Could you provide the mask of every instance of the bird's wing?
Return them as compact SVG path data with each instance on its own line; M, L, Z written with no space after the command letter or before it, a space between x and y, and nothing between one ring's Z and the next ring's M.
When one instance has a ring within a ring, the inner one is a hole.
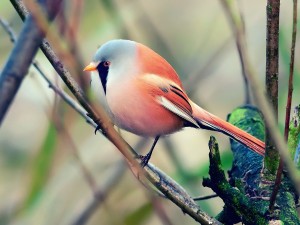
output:
M147 74L141 77L144 84L144 87L148 89L147 92L154 96L157 102L165 108L173 113L187 121L189 124L198 127L200 127L192 115L192 108L190 104L187 96L183 90L179 86L173 82L167 79L154 74Z

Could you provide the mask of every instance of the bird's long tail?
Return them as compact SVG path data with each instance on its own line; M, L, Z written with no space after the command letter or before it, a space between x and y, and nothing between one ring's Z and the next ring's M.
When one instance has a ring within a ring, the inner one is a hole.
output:
M192 101L191 103L193 111L193 116L201 128L210 129L216 131L221 132L227 135L233 139L237 141L246 146L255 152L263 156L264 156L265 152L265 143L244 131L208 112L203 109L194 103Z

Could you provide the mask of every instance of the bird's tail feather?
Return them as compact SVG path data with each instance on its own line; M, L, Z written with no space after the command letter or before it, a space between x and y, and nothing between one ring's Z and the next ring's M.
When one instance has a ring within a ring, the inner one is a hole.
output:
M246 146L255 152L263 156L264 156L265 152L265 143L262 141L244 131L237 127L227 122L208 112L203 109L194 103L192 101L191 103L193 110L193 116L201 128L211 129L212 130L224 133L233 139L237 141Z

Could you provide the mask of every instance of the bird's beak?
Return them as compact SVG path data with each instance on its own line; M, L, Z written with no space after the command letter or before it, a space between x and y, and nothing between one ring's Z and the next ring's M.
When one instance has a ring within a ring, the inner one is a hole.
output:
M83 71L93 71L97 70L97 64L95 62L91 62L90 64L85 67Z

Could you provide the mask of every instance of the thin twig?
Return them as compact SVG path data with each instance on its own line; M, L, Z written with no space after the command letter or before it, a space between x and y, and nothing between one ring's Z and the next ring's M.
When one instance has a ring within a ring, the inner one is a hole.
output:
M220 224L220 222L212 218L205 213L201 210L199 210L199 207L195 202L181 186L175 181L153 165L149 163L149 166L145 168L147 172L150 172L154 174L151 176L147 176L147 177L153 185L154 184L160 184L159 190L168 198L173 201L174 196L177 199L176 203L183 211L184 212L190 215L192 214L194 219L202 224ZM177 187L173 189L168 188L171 186L172 187Z
M96 182L92 175L82 161L80 157L76 147L71 139L71 138L60 122L57 121L55 124L63 133L65 137L64 139L69 141L72 150L74 155L78 162L85 179L91 188L95 197L93 201L86 209L80 217L76 220L75 220L74 224L82 224L84 220L88 219L87 215L92 214L95 209L104 201L104 196L108 195L107 191L103 192L101 189L97 190ZM91 118L86 115L86 111L75 101L65 92L53 84L51 80L47 77L38 64L36 60L32 63L42 77L48 84L51 89L58 95L72 108L83 117L88 123L96 128L96 125ZM16 41L16 36L14 32L7 22L0 18L0 23L4 29L9 35L10 39L13 43ZM141 141L136 145L134 149L141 149L146 142L145 139L141 139ZM154 190L143 183L143 184L148 190L153 192ZM166 197L158 192L157 193L159 197ZM113 176L119 178L120 176L118 173L118 176ZM122 163L122 169L124 166ZM116 184L113 181L112 184ZM121 171L125 171L124 169Z
M157 46L159 46L161 52L163 52L168 60L171 64L178 65L177 70L178 74L183 74L183 69L182 71L183 65L176 57L173 56L175 55L172 48L170 46L170 42L162 33L157 27L154 21L149 13L143 5L138 1L136 1L136 5L138 8L138 10L142 16L141 17L139 21L142 25L142 26L147 28L146 31L149 37L150 36L155 41Z
M107 188L103 188L96 190L94 189L95 187L94 182L93 180L92 185L93 189L95 198L94 199L91 203L80 216L80 217L75 220L73 224L83 224L84 221L88 220L90 216L95 210L106 198L108 190L112 191L111 190ZM74 109L84 117L87 121L90 120L89 123L95 127L96 125L87 115L86 117L85 111L80 106L76 108L76 104L78 105L74 100L67 95L63 90L61 90L51 83L51 81L47 78L43 72L42 71L42 75L49 84L49 88L50 87L60 96L65 100L67 100L67 103ZM113 177L116 178L112 180L104 187L111 187L113 186L108 184L112 184L115 185L115 184L120 177L121 174L116 174L118 175ZM171 180L165 176L164 176L160 176L166 180ZM85 178L88 178L89 183L91 183L90 176L89 176ZM84 174L88 173L86 172L88 171L84 170ZM125 171L123 165L122 170L123 171ZM138 145L138 146L140 146L135 148L139 148L142 146ZM37 69L40 69L37 65ZM158 174L162 175L162 174L158 172ZM173 180L173 184L175 183ZM214 223L212 224L216 224L218 223Z
M139 169L140 167L138 163L134 158L138 157L138 154L121 138L115 130L108 116L102 108L99 108L97 112L95 111L87 101L85 96L81 89L73 78L70 73L64 65L60 60L57 55L53 50L49 42L45 38L40 47L43 52L56 71L82 106L86 110L88 115L98 126L102 128L102 133L109 139L113 142L120 151L131 163L130 165L134 167L142 174L142 171ZM24 5L21 0L11 0L11 2L14 2L13 6L18 8L15 10L19 13L21 10L23 15L27 16L29 11L23 11ZM58 44L56 51L63 52ZM42 21L38 25L42 26L45 25ZM39 14L34 16L41 16ZM71 54L68 55L72 58Z
M187 93L191 98L196 91L199 87L198 85L200 81L206 78L210 75L209 70L214 68L216 61L226 49L228 46L232 37L230 37L224 41L210 57L204 64L204 66L200 67L194 67L195 69L188 74L187 79L183 80L184 87L186 88Z
M121 178L124 174L126 170L125 171L125 166L124 162L118 162L120 163L116 163L116 167L112 173L106 181L102 182L104 184L100 186L99 186L97 190L97 198L93 198L84 208L81 213L79 213L73 221L71 221L70 225L82 225L87 223L89 219L100 205L103 203L108 196L109 192L112 192L114 188L116 188L119 181L121 181Z
M239 56L241 67L245 88L245 104L249 104L250 102L250 94L248 78L249 75L247 74L248 72L246 68L245 61L242 50L243 47L246 47L245 34L245 27L243 15L240 9L238 12L239 12L239 16L237 17L235 16L231 6L232 3L229 3L228 0L220 0L221 3L229 21L229 23L231 27L232 33L233 33L235 37L235 41Z
M106 182L102 182L103 184L97 188L96 194L97 198L93 198L84 208L79 214L71 223L71 225L79 225L86 224L88 220L91 216L96 211L109 195L110 192L116 187L117 187L118 182L120 182L122 177L126 171L125 169L125 165L123 161L121 161L116 163L116 167ZM146 143L146 139L141 139L134 147L134 149L139 149L143 147Z
M297 26L297 0L293 0L293 19L292 38L291 47L290 64L289 79L288 88L288 92L286 110L285 128L284 133L286 142L288 139L289 132L289 128L291 109L292 100L293 86L294 69L295 49L296 44Z
M195 202L196 201L201 201L210 199L218 197L218 195L216 194L211 194L213 195L202 196L193 198Z
M84 62L83 57L78 47L78 42L77 33L78 35L82 15L83 7L84 0L75 0L70 2L65 2L64 6L66 10L61 10L59 16L59 20L57 20L60 26L59 35L59 37L63 36L66 40L65 39L65 43L73 56L76 62L73 68L77 73L81 73L84 66ZM88 87L89 82L82 76L77 77L77 78L80 85L83 90L86 91ZM54 47L55 50L55 46Z
M291 47L290 64L289 79L288 88L288 92L286 109L285 122L284 137L286 142L288 141L289 133L289 129L292 99L293 87L294 66L295 50L296 41L297 27L297 0L293 0L293 21L292 38ZM277 170L275 184L270 200L269 209L271 212L274 210L274 206L277 194L281 183L281 179L283 167L283 162L281 158L279 164L279 165Z
M49 88L53 89L54 92L58 95L72 108L78 113L85 118L87 122L96 128L96 124L86 115L86 111L74 100L65 92L59 88L55 86L42 70L38 64L37 61L33 61L33 65L42 77L48 84ZM80 168L85 179L89 185L95 197L96 197L100 194L96 192L96 182L92 175L82 161L79 155L78 151L71 138L67 132L61 124L57 120L56 126L60 128L63 132L64 137L65 135L65 140L69 140L69 143L71 143L71 148L76 159L79 164ZM11 40L14 44L17 39L16 35L8 23L1 18L0 19L0 23L9 36Z
M251 63L249 56L248 51L245 44L245 40L241 39L242 43L241 44L241 54L244 60L246 73L248 77L248 81L252 91L254 99L265 117L264 117L266 125L270 132L277 150L279 151L280 155L283 160L285 164L290 177L294 184L298 194L300 194L300 177L298 176L298 172L287 151L286 152L287 147L279 131L275 117L271 107L267 99L266 98L264 90L258 78L257 72ZM227 0L222 0L225 1Z
M52 82L46 75L42 70L36 60L34 60L32 64L39 73L48 84L49 88L53 89L55 93L59 95L66 103L78 113L85 118L85 120L95 128L97 127L96 123L89 117L88 118L87 113L85 109L80 105L63 90L59 88L55 85ZM1 25L8 34L9 36L11 41L14 42L16 41L16 35L7 22L1 18L0 19L0 23Z

